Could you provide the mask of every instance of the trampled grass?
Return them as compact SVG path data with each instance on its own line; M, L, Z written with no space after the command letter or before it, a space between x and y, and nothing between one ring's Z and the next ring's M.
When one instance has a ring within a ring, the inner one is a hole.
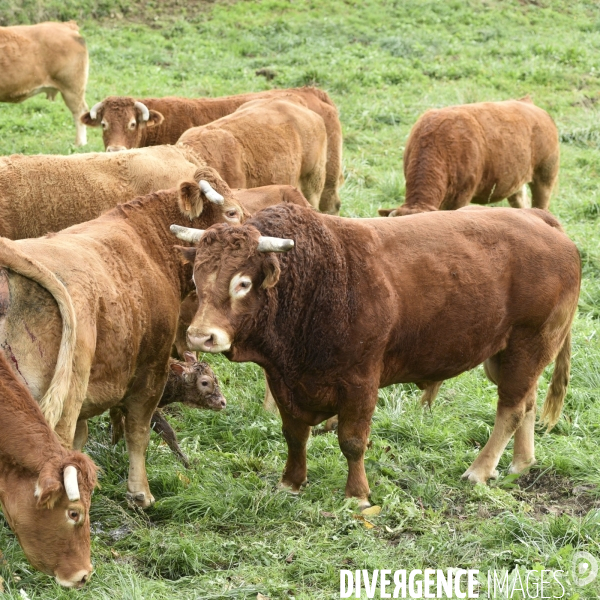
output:
M506 478L487 487L467 485L459 478L491 433L497 392L478 369L445 383L432 411L420 408L416 387L399 385L381 391L366 461L373 501L383 508L370 529L357 516L356 507L342 497L347 469L333 433L312 436L309 445L309 485L298 498L274 491L287 454L277 418L262 411L263 377L256 366L231 364L221 357L210 357L229 402L224 414L178 409L170 417L194 466L187 471L154 436L148 454L149 479L158 503L144 514L125 504L126 459L122 443L112 449L107 418L95 419L87 450L104 471L92 507L94 578L82 592L65 591L45 576L31 570L7 524L0 526L1 574L6 597L19 598L21 588L32 598L149 599L256 598L258 593L274 598L339 598L339 570L444 568L510 569L562 569L570 573L574 551L585 550L600 558L600 146L600 11L596 2L554 0L350 1L272 0L218 3L147 2L74 0L55 2L0 0L0 17L4 24L47 18L78 18L90 52L89 106L109 94L211 96L314 83L328 90L340 109L345 138L343 216L375 216L378 207L398 205L404 194L402 151L412 123L427 108L467 102L530 96L554 116L561 134L562 156L560 183L550 205L582 252L584 280L579 313L574 327L573 376L562 420L549 435L539 428L536 438L538 465L520 482ZM0 104L0 153L77 153L71 117L59 98L52 104L39 96L21 105ZM566 586L565 598L588 600L600 597L599 580L587 587ZM102 149L99 131L90 131L87 151ZM277 73L270 83L253 73L264 66ZM551 374L551 367L540 380L540 403ZM510 460L507 452L500 465L505 472Z

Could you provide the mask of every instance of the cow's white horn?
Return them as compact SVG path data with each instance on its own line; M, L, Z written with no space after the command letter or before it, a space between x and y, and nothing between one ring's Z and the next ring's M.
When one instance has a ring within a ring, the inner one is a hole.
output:
M210 202L220 205L224 204L224 197L215 190L208 182L204 180L200 180L199 183L200 188L203 193Z
M97 103L91 108L90 113L90 117L93 121L97 118L97 114L101 107L102 107L103 101Z
M294 241L291 239L280 238L264 236L260 236L258 244L258 252L286 252L294 247Z
M178 238L184 241L192 243L196 243L201 239L205 232L205 230L190 228L185 227L174 224L170 225L170 231Z
M135 100L134 107L137 109L141 111L143 121L148 121L149 119L149 110L142 102L136 101Z
M77 473L76 467L72 465L68 465L64 470L64 485L67 496L70 501L76 501L80 499L80 494L78 486Z

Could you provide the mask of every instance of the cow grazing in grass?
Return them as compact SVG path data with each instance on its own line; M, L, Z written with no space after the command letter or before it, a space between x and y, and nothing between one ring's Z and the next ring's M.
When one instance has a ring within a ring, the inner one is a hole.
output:
M28 560L37 569L56 578L57 582L66 587L83 587L93 571L90 559L90 530L89 511L92 492L96 482L96 467L90 459L81 453L65 449L46 422L40 409L29 391L17 377L13 369L19 370L16 362L10 365L6 357L0 352L0 420L3 424L0 439L0 500L5 517L16 535ZM27 270L33 270L32 265L24 265Z
M176 97L156 98L108 97L97 104L81 118L83 124L93 127L102 127L103 140L106 151L119 151L125 149L164 144L175 144L184 132L193 127L201 126L231 114L247 102L258 99L286 96L292 93L303 100L308 108L322 117L327 133L327 161L325 182L319 205L321 212L337 214L340 204L338 189L343 182L342 167L342 131L337 110L327 93L311 86L284 90L273 90L216 98L189 99Z
M14 155L0 158L0 236L15 239L38 237L96 217L118 204L157 190L175 187L183 180L192 178L200 162L186 150L168 146L132 150L118 154L92 153L66 156L56 155Z
M527 97L520 100L469 104L429 110L421 116L410 132L404 155L404 173L406 181L405 204L395 209L379 209L381 216L400 216L427 211L457 209L470 203L487 204L507 198L511 206L521 208L526 205L525 185L529 184L532 195L532 207L547 209L559 169L559 145L557 128L548 113L537 107Z
M226 400L220 390L218 380L211 367L205 362L198 362L194 354L190 352L184 352L185 361L180 361L170 358L169 363L169 371L166 385L158 405L158 409L168 406L174 403L180 403L193 408L220 411L226 407ZM176 435L161 411L156 409L151 420L151 426L169 446L174 453L181 459L185 466L189 468L189 460L179 446ZM123 436L124 414L120 408L111 408L110 413L112 428L112 443L116 444Z
M161 398L168 375L169 357L175 334L180 302L192 288L190 268L184 265L174 250L169 225L174 222L210 225L217 222L239 223L244 214L227 186L213 170L205 168L197 173L201 180L195 202L183 213L179 210L179 189L163 190L120 205L96 219L41 238L12 241L0 238L0 264L5 282L0 300L4 309L0 324L0 344L41 407L46 419L65 443L80 449L87 439L87 419L116 406L125 414L125 437L130 459L128 494L139 506L148 507L153 501L147 481L144 457L149 437L151 418ZM31 278L28 269L13 266L17 261L55 274L69 291L65 298L58 297L53 289Z
M557 360L541 418L551 427L558 420L569 380L571 326L577 306L580 281L579 252L550 214L541 210L485 209L416 215L402 219L345 219L324 215L292 205L281 205L263 210L239 228L218 225L197 234L198 247L181 249L185 259L193 262L199 309L188 331L190 348L208 352L223 352L233 362L253 361L264 367L281 415L289 455L280 485L297 493L306 479L306 445L311 427L338 413L340 446L350 468L345 493L367 506L369 491L363 461L379 388L402 382L425 384L453 377L484 362L487 376L498 385L499 401L492 437L462 477L481 483L497 475L496 466L511 436L516 435L511 472L518 473L533 463L537 380L548 363Z
M27 26L0 27L0 102L19 103L39 93L45 93L49 99L54 100L56 94L60 92L75 121L76 129L76 145L86 145L86 129L79 119L88 109L85 100L85 91L88 75L88 55L84 39L80 36L77 24L71 21L64 23L48 22Z
M327 155L327 137L323 119L317 114L306 107L303 100L291 94L287 96L256 100L245 104L232 114L206 125L186 130L177 143L177 147L188 149L204 159L208 165L216 169L231 187L251 188L271 184L282 184L297 185L311 205L318 209L325 182Z

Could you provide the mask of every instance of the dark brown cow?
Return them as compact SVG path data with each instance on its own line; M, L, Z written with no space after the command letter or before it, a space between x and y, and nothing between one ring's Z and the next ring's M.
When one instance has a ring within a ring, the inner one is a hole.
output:
M276 97L292 93L303 99L308 108L322 117L327 131L327 158L326 177L319 208L323 212L338 214L340 203L338 188L343 184L342 165L342 132L337 109L326 92L312 87L304 87L281 90L273 90L216 98L189 99L177 97L156 98L108 97L94 106L89 112L82 116L82 124L93 127L102 126L104 146L107 151L115 151L132 148L164 144L175 144L184 132L191 128L207 124L232 113L245 103L256 99Z
M86 128L80 121L80 116L88 109L84 98L88 75L88 55L84 39L80 36L77 24L73 20L65 23L48 22L26 26L0 27L0 102L19 103L37 94L44 93L53 101L59 91L72 114L76 125L76 145L86 145Z
M559 418L569 378L571 325L577 306L580 281L579 252L550 214L541 210L483 209L416 215L402 219L345 219L324 215L292 205L281 205L263 210L241 227L215 226L202 234L197 248L181 249L186 260L194 261L194 274L200 309L187 333L191 349L224 353L232 362L254 361L264 368L281 414L289 455L280 485L297 493L306 479L306 443L312 426L338 413L340 446L349 466L346 495L368 505L369 488L363 461L378 389L396 383L414 382L422 385L453 377L484 362L487 376L498 385L499 400L495 425L489 441L462 477L481 483L497 475L496 466L511 436L516 435L511 472L518 473L533 463L537 381L545 366L557 359L541 418L551 427Z
M191 290L191 271L175 255L169 225L173 222L210 224L222 221L238 223L244 215L228 187L213 170L206 168L198 171L199 178L211 183L218 193L203 185L194 202L183 215L179 209L179 189L164 190L122 204L98 218L42 238L13 241L0 238L0 265L11 268L2 272L7 281L0 299L4 309L0 323L0 343L8 358L19 366L19 373L37 401L44 396L43 414L65 443L80 449L87 438L87 419L118 405L125 414L125 436L130 459L128 490L130 497L143 508L154 502L148 486L144 458L149 437L151 417L162 395L168 374L169 357L175 334L180 302ZM32 278L25 267L14 269L13 265L18 258L23 265L54 274L68 288L66 303L72 303L73 318L67 306L56 305L60 299L54 290ZM66 375L57 376L57 356L63 358L58 364L68 367ZM52 383L60 387L60 392L47 393ZM64 385L68 374L71 383Z
M2 424L0 439L0 500L6 519L16 535L30 563L37 569L56 578L57 582L66 587L83 587L93 571L90 559L90 532L89 511L92 492L96 482L96 467L90 459L81 453L65 449L50 428L28 389L18 380L13 370L19 368L15 362L10 367L5 356L0 352L0 420Z
M169 373L163 394L158 405L159 410L173 403L180 403L193 408L220 411L226 407L226 401L220 390L217 378L212 369L206 362L198 362L193 352L185 351L184 355L185 361L179 361L171 358L169 362ZM151 420L151 426L169 446L185 465L189 468L189 460L179 446L176 434L164 416L161 411L156 409ZM125 415L119 408L111 408L110 413L112 428L112 444L116 444L123 436Z
M429 110L421 116L410 132L404 155L404 173L406 181L405 204L395 209L379 209L381 216L398 216L441 209L458 209L470 203L487 204L507 198L512 207L523 208L526 204L525 184L529 184L532 194L532 207L548 209L550 195L558 176L559 164L559 145L557 128L548 113L534 105L528 97L520 100L477 103Z

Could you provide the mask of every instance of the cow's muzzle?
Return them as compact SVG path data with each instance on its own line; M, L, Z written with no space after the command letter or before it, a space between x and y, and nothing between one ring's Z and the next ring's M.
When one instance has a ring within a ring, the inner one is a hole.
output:
M106 149L107 152L117 152L126 150L128 149L124 146L120 146L112 145L110 147L109 145Z
M78 571L68 578L64 578L57 574L55 576L56 581L61 585L65 587L81 589L90 579L93 571L93 568L91 566L87 569L83 569Z

